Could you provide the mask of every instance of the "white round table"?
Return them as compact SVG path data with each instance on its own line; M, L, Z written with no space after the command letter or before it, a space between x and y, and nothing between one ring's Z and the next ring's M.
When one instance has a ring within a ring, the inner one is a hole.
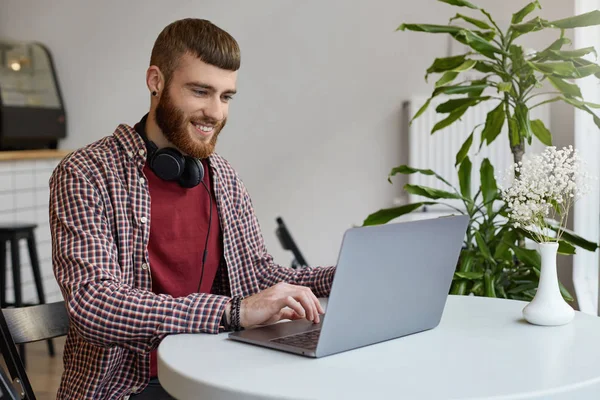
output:
M571 324L558 327L542 327L529 324L522 319L521 311L526 303L511 300L458 296L449 296L440 325L432 330L318 359L314 359L229 340L226 335L192 334L170 335L163 340L158 349L159 381L169 393L179 400L196 399L224 400L235 399L439 399L595 399L600 399L600 318L578 312ZM356 329L369 329L360 325L360 316L356 316Z

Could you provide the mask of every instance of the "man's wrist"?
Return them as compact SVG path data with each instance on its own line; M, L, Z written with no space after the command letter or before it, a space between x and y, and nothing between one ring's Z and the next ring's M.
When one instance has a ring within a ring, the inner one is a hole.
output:
M225 306L221 319L220 325L223 329L225 331L230 331L231 329L231 301L229 301Z

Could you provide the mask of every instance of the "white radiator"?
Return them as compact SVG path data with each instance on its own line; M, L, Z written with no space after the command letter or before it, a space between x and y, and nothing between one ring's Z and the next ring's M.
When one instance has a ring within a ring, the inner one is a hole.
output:
M427 99L427 97L415 97L405 103L404 132L408 132L408 165L415 168L431 169L439 174L459 190L459 186L455 157L460 148L476 126L485 123L487 113L497 106L498 102L490 100L468 109L461 119L447 127L432 134L430 132L436 123L445 118L449 114L439 114L434 110L438 105L448 100L448 97L438 96L431 103L426 111L409 126L409 122ZM502 132L490 146L484 145L479 152L480 137L483 125L476 130L471 148L468 155L473 165L472 174L472 193L475 194L480 184L479 173L480 163L488 157L494 167L494 171L499 180L513 160L509 145L506 120ZM418 174L408 175L408 183L452 191L449 187L433 176ZM549 103L532 109L530 119L540 119L550 130L550 122ZM541 152L545 146L534 136L531 146L527 145L526 152ZM415 195L408 195L408 202L427 201L424 197ZM441 200L446 203L463 209L462 202ZM539 99L544 100L540 95Z

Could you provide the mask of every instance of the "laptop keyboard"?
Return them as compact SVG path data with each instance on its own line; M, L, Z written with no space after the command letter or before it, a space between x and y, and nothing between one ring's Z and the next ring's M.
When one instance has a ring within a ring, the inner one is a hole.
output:
M297 334L271 339L272 342L298 347L306 349L315 350L317 346L318 339L320 334L320 329L313 330L304 332Z

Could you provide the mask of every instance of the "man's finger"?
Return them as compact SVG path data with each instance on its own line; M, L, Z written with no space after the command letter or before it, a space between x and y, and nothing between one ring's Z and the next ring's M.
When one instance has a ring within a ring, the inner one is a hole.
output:
M313 301L312 300L306 292L302 291L300 292L299 292L296 298L302 305L307 312L307 314L306 318L311 321L315 322L316 312L316 308Z
M302 305L295 299L291 296L287 296L282 299L283 303L281 304L281 308L285 307L286 306L290 308L302 317L306 317L306 312Z
M294 310L287 308L285 308L281 311L280 320L284 319L295 320L302 319L303 317L299 315Z
M314 294L310 288L306 287L305 289L308 294L314 302L316 311L319 314L324 314L325 312L319 301L319 300Z

